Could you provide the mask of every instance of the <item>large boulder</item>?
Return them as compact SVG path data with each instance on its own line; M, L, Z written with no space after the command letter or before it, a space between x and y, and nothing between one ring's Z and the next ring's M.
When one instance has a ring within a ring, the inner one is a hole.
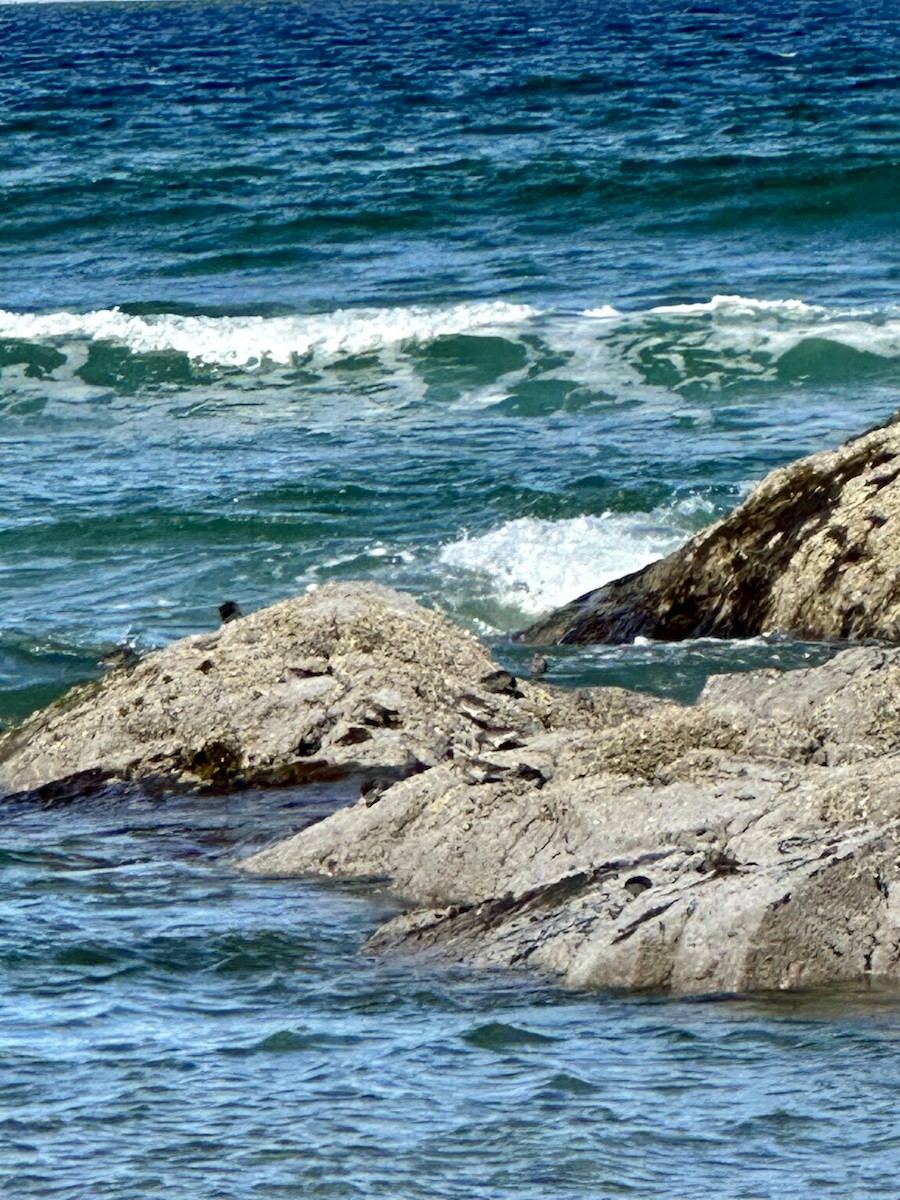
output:
M592 706L571 693L520 685L497 665L475 637L405 595L378 585L349 582L329 585L230 622L213 632L191 636L146 656L133 667L114 670L97 682L75 689L0 738L0 794L43 788L48 798L89 787L100 778L202 783L219 788L253 784L292 784L354 771L380 771L385 780L425 768L453 752L492 750L560 724L580 724ZM653 701L622 692L619 711L642 711Z
M638 636L667 641L703 636L746 637L774 630L809 639L900 639L900 427L895 416L889 424L853 439L835 451L818 453L771 472L729 516L697 534L679 550L637 572L585 594L526 629L520 636L529 643L629 642Z
M189 637L143 658L133 669L111 672L100 682L72 692L0 740L0 782L7 791L29 789L96 770L134 779L157 775L223 784L303 780L326 768L350 763L400 767L414 760L431 761L435 747L456 730L455 692L497 669L479 642L461 632L448 644L445 621L401 595L376 586L332 585L231 622L214 632Z
M371 948L437 953L485 966L528 966L552 972L573 987L667 988L682 993L734 992L886 977L900 979L900 711L900 652L863 647L840 655L824 667L788 674L772 671L715 679L694 707L657 702L641 714L595 707L584 727L536 734L517 747L474 756L457 755L248 859L245 869L266 874L380 878L408 899L411 911L386 924L372 939Z

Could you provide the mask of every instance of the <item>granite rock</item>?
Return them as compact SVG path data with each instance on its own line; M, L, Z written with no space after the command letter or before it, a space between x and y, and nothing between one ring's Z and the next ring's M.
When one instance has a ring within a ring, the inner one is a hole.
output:
M495 664L479 641L441 616L386 588L353 583L329 585L159 650L64 698L0 738L0 792L64 800L112 778L227 789L247 784L280 784L361 772L360 801L241 864L249 872L379 879L406 900L406 911L378 930L369 948L450 956L480 965L537 968L575 987L665 988L682 993L730 992L900 976L900 650L873 646L848 649L821 667L785 673L770 670L713 678L695 705L684 706L614 688L564 690L540 681L519 682Z
M100 682L75 690L0 739L0 784L6 791L30 789L67 776L99 770L135 780L154 775L220 784L301 782L329 769L357 764L401 769L440 758L441 746L458 731L457 694L497 669L477 640L459 631L451 646L443 636L447 622L405 597L376 585L329 585L301 598L289 600L147 655L131 670L110 672ZM508 697L490 694L499 720Z
M617 713L643 711L655 703L650 698L612 691L596 700L573 693L520 684L497 666L481 643L439 614L417 605L410 597L378 585L349 582L329 585L227 623L215 631L188 637L71 692L0 737L0 795L46 787L59 792L66 780L90 782L101 775L139 781L153 778L218 787L293 784L342 773L378 770L388 779L423 769L454 753L490 751L557 726L594 721L594 707Z

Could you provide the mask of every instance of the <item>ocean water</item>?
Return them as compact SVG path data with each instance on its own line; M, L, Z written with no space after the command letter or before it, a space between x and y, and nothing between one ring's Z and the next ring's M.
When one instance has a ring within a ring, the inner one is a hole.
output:
M887 2L738 3L308 0L95 0L90 3L0 3L0 721L16 721L75 681L98 674L100 656L123 641L142 649L215 625L224 599L253 608L333 578L370 578L400 586L477 631L514 670L522 657L507 635L558 603L654 559L733 506L768 469L886 419L899 397L900 22ZM11 1196L381 1196L759 1198L895 1196L900 1150L890 1118L900 1011L891 993L678 1003L657 998L571 997L540 981L373 962L358 947L393 901L361 890L242 878L233 857L347 798L339 792L186 799L124 792L53 812L6 803L0 840L0 982L4 1084L0 1092L0 1174ZM833 648L760 638L751 642L566 649L548 655L550 680L635 685L688 700L712 671L820 662Z

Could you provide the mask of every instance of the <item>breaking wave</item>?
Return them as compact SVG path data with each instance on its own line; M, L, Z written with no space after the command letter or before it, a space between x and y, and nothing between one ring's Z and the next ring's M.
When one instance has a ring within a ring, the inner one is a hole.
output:
M462 303L450 306L336 310L329 313L287 316L150 314L112 308L83 313L59 311L44 314L0 311L0 373L12 384L19 363L29 377L47 379L76 375L116 387L117 380L190 385L199 381L189 366L253 373L296 367L323 372L347 359L366 357L370 366L407 385L415 378L418 395L440 375L455 384L455 398L481 405L512 401L512 411L532 411L530 401L516 406L515 384L559 379L604 392L607 400L638 387L646 394L710 395L739 388L841 384L855 376L895 384L900 364L900 310L889 306L878 309L831 309L794 299L768 301L720 294L705 302L662 305L628 313L605 303L582 311L542 311L530 305L498 301ZM116 347L114 368L107 365L102 355ZM447 348L439 363L431 358L433 346Z
M438 559L444 566L467 573L469 586L478 594L527 617L538 616L616 578L639 569L676 549L693 530L713 519L717 510L703 497L692 497L674 504L662 506L648 513L588 515L557 521L523 518L511 520L483 535L465 538L444 546Z
M0 311L0 338L26 342L49 342L57 345L72 342L114 342L137 354L173 351L201 363L235 367L252 367L267 363L287 365L309 357L326 360L371 353L403 343L428 343L438 338L517 325L535 315L532 307L497 301L440 308L409 308L338 310L327 314L274 317L255 316L131 315L117 307L82 314L60 311L43 315Z

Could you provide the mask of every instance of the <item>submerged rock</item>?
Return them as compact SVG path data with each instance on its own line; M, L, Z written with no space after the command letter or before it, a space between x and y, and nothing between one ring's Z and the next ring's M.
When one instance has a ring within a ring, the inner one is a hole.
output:
M835 451L815 454L770 473L728 517L705 529L668 557L582 596L528 628L519 636L528 643L629 642L638 636L667 641L703 636L744 637L777 630L807 639L900 639L900 427L895 416L889 424L853 439Z

